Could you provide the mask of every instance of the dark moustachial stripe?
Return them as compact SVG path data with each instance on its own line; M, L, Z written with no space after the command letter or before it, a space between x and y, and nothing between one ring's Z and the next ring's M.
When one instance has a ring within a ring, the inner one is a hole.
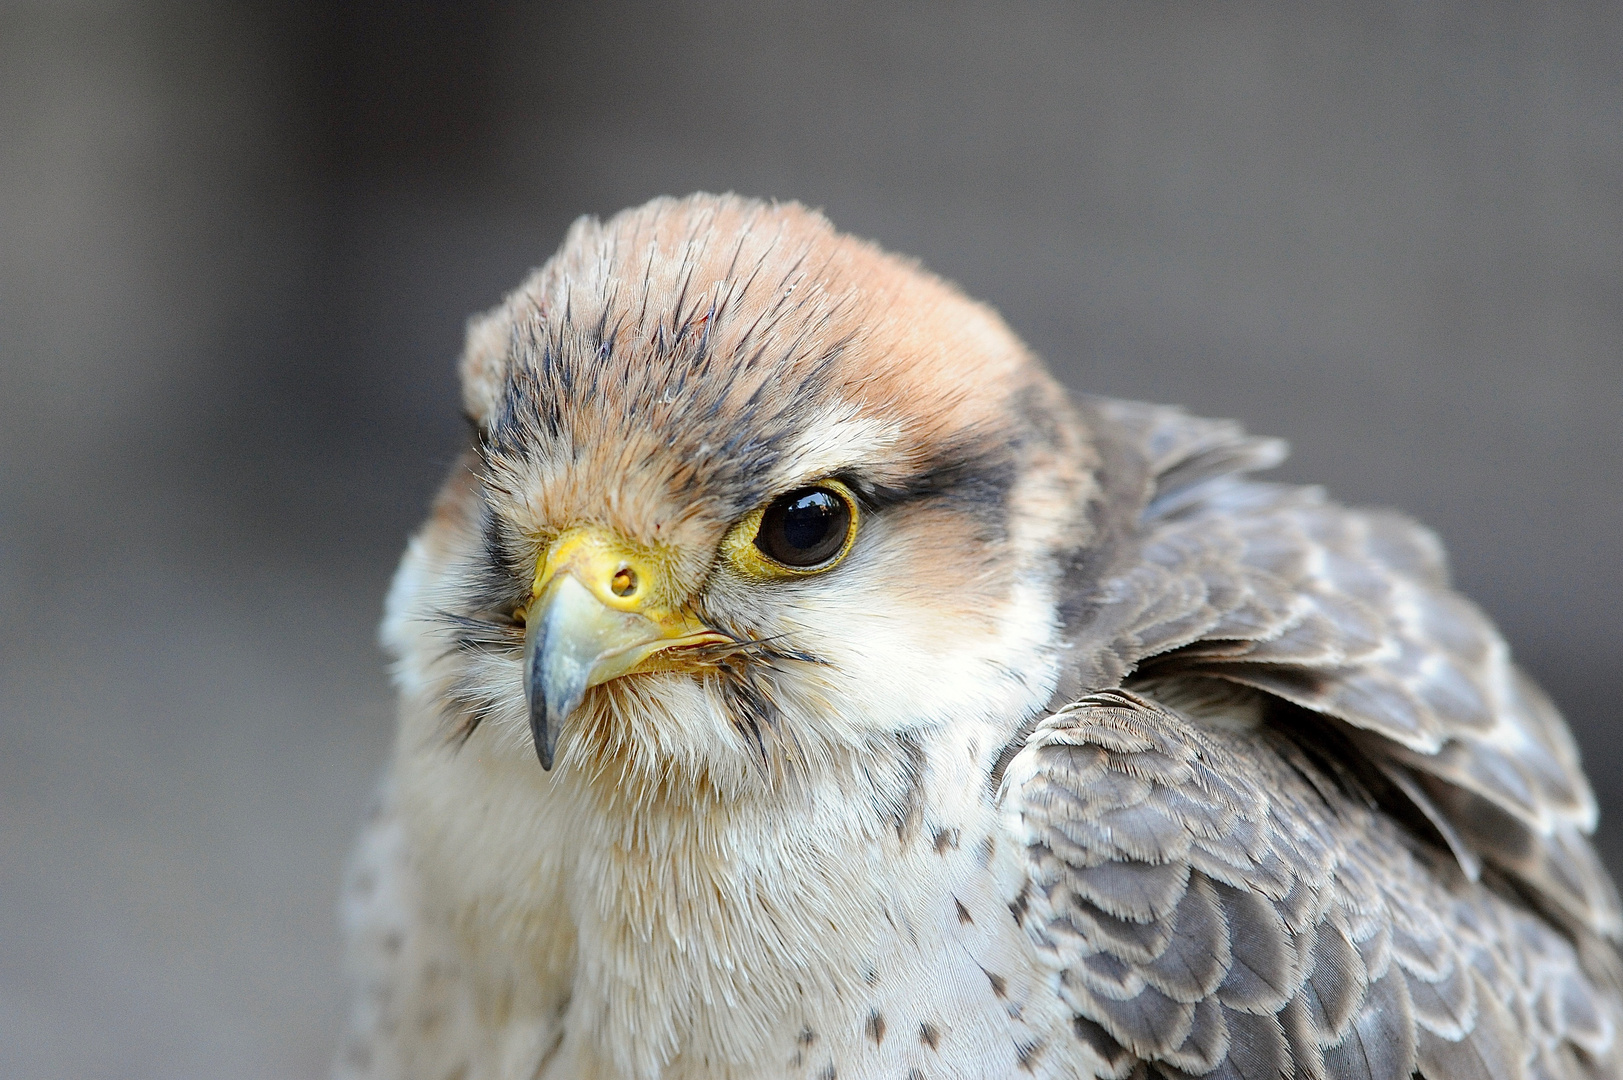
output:
M721 692L727 705L727 713L736 728L749 742L763 763L769 758L765 739L779 728L781 711L771 697L769 689L760 684L757 673L748 667L740 668L722 668Z
M532 569L525 567L518 553L518 542L510 533L510 527L490 509L488 501L481 499L479 529L480 542L479 555L462 570L466 576L457 594L465 598L463 614L477 618L508 615L523 603L527 595Z

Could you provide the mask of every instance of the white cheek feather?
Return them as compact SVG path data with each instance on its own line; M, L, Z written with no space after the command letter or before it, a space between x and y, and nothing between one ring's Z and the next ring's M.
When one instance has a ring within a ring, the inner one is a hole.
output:
M1053 607L1044 582L1019 581L997 610L978 612L974 621L956 619L884 587L888 566L854 567L848 579L798 598L783 621L795 624L793 638L829 664L804 675L829 687L831 715L804 718L808 722L840 725L846 738L946 724L957 720L1018 715L1045 702L1058 672L1052 647L1056 631Z
M418 655L432 629L422 617L423 599L434 588L431 584L443 570L443 565L434 565L427 545L420 534L409 539L406 551L396 571L385 599L384 616L379 628L379 643L394 661L391 667L393 681L402 694L415 698L427 691L426 674L430 667L425 656Z

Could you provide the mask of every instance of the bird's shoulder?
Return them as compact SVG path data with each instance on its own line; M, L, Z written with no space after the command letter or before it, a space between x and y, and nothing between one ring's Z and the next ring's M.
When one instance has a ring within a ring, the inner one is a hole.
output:
M1551 701L1512 663L1509 647L1483 611L1450 587L1441 545L1432 533L1398 513L1340 506L1316 488L1261 482L1246 474L1282 460L1283 444L1249 436L1234 422L1204 420L1164 407L1089 398L1085 405L1107 444L1105 490L1115 492L1089 571L1069 582L1068 632L1073 655L1098 659L1068 690L1218 681L1244 686L1321 718L1422 817L1474 879L1482 866L1510 878L1558 917L1615 939L1623 928L1618 895L1586 838L1596 823L1596 805L1569 731Z

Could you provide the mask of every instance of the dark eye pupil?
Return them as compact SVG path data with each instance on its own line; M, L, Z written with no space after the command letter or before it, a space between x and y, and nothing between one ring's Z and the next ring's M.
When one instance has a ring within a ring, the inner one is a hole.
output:
M844 546L850 523L850 509L843 498L824 488L804 488L781 496L767 508L755 540L757 547L768 556L782 564L794 567L810 567L826 561L839 553Z

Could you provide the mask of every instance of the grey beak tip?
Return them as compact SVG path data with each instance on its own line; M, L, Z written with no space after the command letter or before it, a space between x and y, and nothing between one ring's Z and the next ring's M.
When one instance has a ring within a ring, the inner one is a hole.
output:
M529 653L526 686L533 742L540 763L544 770L550 771L554 760L556 724L550 722L542 650L538 648L532 648Z
M531 723L533 740L538 758L543 769L549 771L552 767L554 759L554 748L549 737L550 727L544 718L532 714Z

